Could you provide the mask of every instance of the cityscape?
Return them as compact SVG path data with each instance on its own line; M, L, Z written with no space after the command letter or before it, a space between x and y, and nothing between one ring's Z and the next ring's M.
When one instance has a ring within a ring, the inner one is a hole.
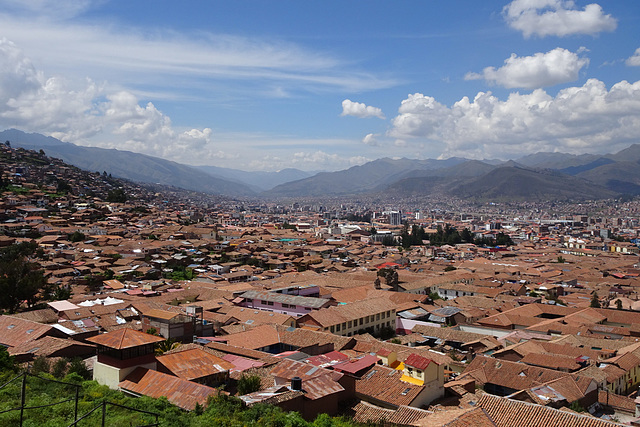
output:
M432 2L273 2L271 7L248 2L192 4L108 1L0 3L0 418L0 426L297 426L301 427L428 426L640 426L640 4L599 0L598 4L565 0L436 3Z

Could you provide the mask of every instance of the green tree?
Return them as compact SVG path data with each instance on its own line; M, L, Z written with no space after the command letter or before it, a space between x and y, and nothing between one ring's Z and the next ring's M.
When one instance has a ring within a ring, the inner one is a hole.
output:
M238 395L243 395L251 393L260 390L261 385L261 381L259 375L245 375L243 374L238 381L237 385Z
M395 246L396 244L396 242L394 236L391 234L386 234L383 238L381 242L383 246Z
M460 235L461 239L463 243L473 243L473 235L469 229L468 228L464 228Z
M85 380L89 380L91 376L89 370L83 360L79 358L75 358L71 360L71 361L68 367L68 374L74 373L78 375Z
M68 237L69 241L74 242L79 242L84 241L86 237L84 233L78 231L74 231L73 233L68 235Z
M623 305L621 300L619 299L618 298L615 302L617 311L618 310L622 310L623 309Z
M34 359L31 371L34 375L38 375L40 373L49 373L51 366L50 368L50 363L48 359L43 356L39 356Z
M127 196L123 189L122 188L118 188L108 192L107 196L106 201L109 202L123 203L127 201Z
M19 308L23 301L27 302L28 306L32 306L40 299L49 293L49 286L38 264L29 261L27 256L34 253L36 246L28 243L20 243L3 249L0 253L0 308L5 309L13 313Z
M61 378L66 374L68 365L68 361L64 358L59 358L53 365L53 366L51 370L51 374L55 377L60 379Z
M168 338L163 341L159 342L155 350L155 354L157 355L161 355L169 351L176 349L176 348L181 344L170 338Z
M56 188L57 193L65 194L70 193L71 193L72 189L71 185L67 182L63 180L58 180L57 183L57 190Z
M15 371L16 367L15 358L9 354L7 348L3 346L0 346L0 371Z

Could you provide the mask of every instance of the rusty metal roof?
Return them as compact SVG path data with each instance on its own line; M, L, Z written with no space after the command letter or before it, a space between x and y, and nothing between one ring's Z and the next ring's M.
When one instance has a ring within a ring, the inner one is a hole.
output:
M193 410L198 402L201 406L205 406L209 395L217 393L216 389L156 371L138 367L121 382L119 384L120 388L137 394L157 398L164 396L172 403L186 410Z
M88 338L87 341L92 342L96 344L115 349L122 349L135 347L164 341L164 338L127 328L123 328L114 331Z
M157 357L157 361L164 366L175 375L186 380L192 380L231 370L234 366L233 364L204 350L195 348L182 351L179 351Z
M302 388L305 393L305 397L312 400L318 399L328 395L344 391L344 389L338 382L331 378L331 375L323 375L302 382Z

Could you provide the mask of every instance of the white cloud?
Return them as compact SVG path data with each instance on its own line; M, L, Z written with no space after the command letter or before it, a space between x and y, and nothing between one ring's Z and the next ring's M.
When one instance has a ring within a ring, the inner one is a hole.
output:
M589 59L580 57L576 54L566 49L556 48L546 53L537 53L532 56L518 57L515 53L504 61L505 65L497 69L493 67L486 67L481 74L469 73L465 76L465 80L483 79L490 83L499 85L508 88L522 88L531 89L550 86L577 80L581 69L589 63Z
M637 140L637 136L640 132L640 81L633 83L622 81L607 89L604 83L596 79L590 79L582 86L563 89L554 98L540 88L529 94L512 93L503 101L489 93L479 92L472 101L466 96L449 108L432 98L416 92L403 101L387 135L402 141L428 142L432 149L443 153L443 157L462 156L473 158L507 158L540 151L558 151L578 153L589 152L601 152L624 147Z
M362 140L363 143L370 146L378 146L379 144L377 140L378 134L368 133Z
M628 58L625 63L629 66L640 66L640 48L638 48L631 57Z
M294 153L290 164L306 167L310 165L321 168L335 169L337 167L349 167L363 164L370 160L363 156L356 156L344 157L334 153L330 154L319 150L314 152L298 152Z
M63 140L86 145L128 150L184 162L189 162L233 157L219 148L212 140L212 130L208 128L187 130L181 133L173 128L170 118L157 109L151 102L142 107L137 97L129 91L109 92L104 85L98 85L89 79L72 87L66 80L58 77L45 78L15 44L5 39L0 39L0 125L16 127L24 130L44 133Z
M354 102L348 99L342 100L342 106L343 110L340 116L352 116L360 118L366 118L375 117L379 118L384 119L385 117L381 109L374 107L365 105L364 103Z
M340 58L296 44L274 39L244 37L200 31L186 32L120 26L108 21L93 21L89 18L77 19L63 19L80 13L89 7L91 2L74 3L70 0L58 4L49 0L38 0L46 4L39 15L26 6L20 10L17 5L31 3L12 0L4 9L0 6L0 28L40 66L51 73L77 79L90 76L94 79L120 83L130 88L136 86L159 93L164 92L169 100L184 95L185 90L197 91L204 100L212 93L247 97L281 97L307 91L330 90L353 92L390 87L398 83L394 79L378 77L370 73L354 69L353 61Z
M565 36L577 34L595 35L604 31L614 31L617 26L617 20L610 15L604 13L600 5L596 4L589 4L582 10L575 8L574 2L570 0L515 0L504 7L503 12L506 21L510 27L522 32L525 39L535 35L542 37L549 36Z

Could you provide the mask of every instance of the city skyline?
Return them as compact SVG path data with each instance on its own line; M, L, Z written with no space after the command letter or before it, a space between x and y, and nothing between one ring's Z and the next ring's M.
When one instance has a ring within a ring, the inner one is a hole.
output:
M168 2L124 2L114 1L52 2L44 0L25 5L16 1L0 1L0 127L41 133L78 144L138 152L192 165L213 165L248 170L278 170L289 166L305 170L338 170L383 157L431 158L457 156L480 159L511 158L541 151L611 153L635 143L640 127L640 51L638 21L640 6L632 2L597 2L549 0L477 3L392 2L279 2L266 5L254 2L176 4Z

